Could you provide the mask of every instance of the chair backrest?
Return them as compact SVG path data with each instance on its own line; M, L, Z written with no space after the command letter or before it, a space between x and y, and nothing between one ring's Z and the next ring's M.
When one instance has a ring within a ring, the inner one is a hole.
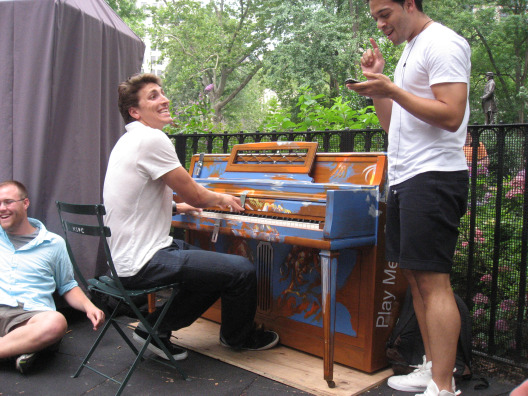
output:
M105 226L103 216L107 213L103 204L74 204L56 201L58 211L61 224L64 232L64 236L68 253L72 262L75 272L83 286L88 289L88 283L83 275L77 262L73 250L70 239L71 233L87 236L98 237L105 254L106 262L114 279L118 280L118 276L113 262L109 246L106 238L112 236L109 227ZM72 215L75 219L82 218L84 222L71 221L66 218L65 213ZM120 281L115 282L124 294L124 289Z

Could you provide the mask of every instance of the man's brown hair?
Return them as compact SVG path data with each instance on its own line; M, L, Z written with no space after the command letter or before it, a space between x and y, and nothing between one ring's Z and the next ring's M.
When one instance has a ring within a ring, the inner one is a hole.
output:
M118 89L118 104L119 110L126 124L136 121L129 113L129 109L133 107L138 107L139 102L138 93L144 86L150 83L155 83L161 87L162 83L160 78L154 74L148 73L143 74L136 74L130 77L125 81L119 84Z
M415 4L418 11L423 12L422 1L423 0L415 0ZM391 0L394 2L398 3L403 7L405 3L405 0ZM369 0L367 0L367 3L369 3Z
M28 192L26 187L21 182L14 180L9 180L0 183L0 188L5 186L12 185L16 187L18 189L20 196L21 199L24 199L28 197Z

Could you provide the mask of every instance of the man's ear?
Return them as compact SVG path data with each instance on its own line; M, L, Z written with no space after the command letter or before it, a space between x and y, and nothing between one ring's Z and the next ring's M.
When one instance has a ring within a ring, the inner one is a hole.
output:
M26 211L27 212L29 205L30 207L30 202L29 198L25 197L27 198L25 198L23 203Z
M140 115L137 108L135 107L130 107L128 111L130 116L135 119L138 120L140 119Z

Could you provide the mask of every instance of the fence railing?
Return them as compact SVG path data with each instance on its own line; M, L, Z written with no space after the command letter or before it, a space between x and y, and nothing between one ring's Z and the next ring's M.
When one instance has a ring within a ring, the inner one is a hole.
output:
M528 124L511 124L507 125L474 125L467 127L471 142L465 149L470 171L470 194L467 213L462 219L452 275L454 291L464 299L472 314L473 351L521 367L528 367L528 337L522 337L528 334L526 278L527 274L528 216L528 192L525 175L528 169ZM293 132L241 132L237 133L172 135L180 161L188 166L192 155L198 153L229 153L234 144L269 141L318 141L320 152L354 152L387 151L387 135L380 129L336 130Z
M178 156L181 162L188 166L192 155L198 153L229 153L235 144L258 142L283 141L318 141L318 152L336 152L385 151L388 143L386 135L381 129L367 129L365 130L333 130L298 132L247 132L212 134L178 134L169 136L174 140Z

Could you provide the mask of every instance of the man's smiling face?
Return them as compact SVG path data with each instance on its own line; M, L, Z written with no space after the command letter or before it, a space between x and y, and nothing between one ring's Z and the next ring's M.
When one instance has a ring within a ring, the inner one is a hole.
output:
M412 34L412 24L410 19L410 15L405 7L408 7L407 2L402 6L401 4L390 0L370 0L369 3L371 14L377 24L378 29L381 30L394 45L399 45L409 39Z
M20 192L16 186L8 184L0 188L0 225L5 231L12 234L16 234L25 223L27 218L27 208L29 205L29 199L20 196Z
M161 130L164 126L172 122L172 119L169 110L169 100L165 97L164 92L160 86L154 83L148 83L138 91L138 107L132 107L129 111L131 116L145 125Z

